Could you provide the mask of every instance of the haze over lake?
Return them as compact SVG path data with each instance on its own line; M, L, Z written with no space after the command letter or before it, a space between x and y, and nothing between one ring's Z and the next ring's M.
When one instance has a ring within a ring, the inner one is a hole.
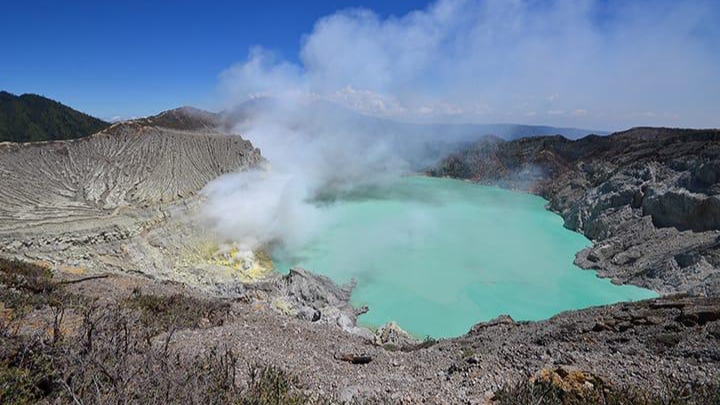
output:
M379 326L390 320L398 322L401 327L418 336L448 337L463 334L476 322L507 313L517 320L535 320L547 318L562 311L657 296L654 292L629 285L618 286L597 277L593 271L583 270L573 264L575 253L591 244L587 238L563 227L561 218L543 208L546 201L537 196L454 180L422 177L407 177L390 187L373 189L322 205L329 222L327 229L296 251L275 252L276 267L284 271L293 266L300 266L325 275L342 284L357 279L352 303L371 307L359 322L368 326Z

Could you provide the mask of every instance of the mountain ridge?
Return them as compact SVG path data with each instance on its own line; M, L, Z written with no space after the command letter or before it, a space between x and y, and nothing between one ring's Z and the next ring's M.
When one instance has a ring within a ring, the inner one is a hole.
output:
M225 121L225 125L233 125L242 124L261 114L266 114L270 111L281 111L293 115L300 115L304 118L309 115L313 117L324 116L331 124L336 123L352 124L356 128L369 134L376 134L381 131L385 130L400 134L405 134L424 137L436 137L438 133L443 134L444 141L463 141L474 140L484 135L493 135L510 140L530 136L536 136L560 134L569 138L574 139L593 134L600 135L609 135L608 131L541 125L503 123L415 123L364 114L332 102L321 100L316 100L306 103L299 103L290 107L272 98L264 97L249 100L217 113Z
M90 135L110 126L109 123L74 109L59 102L40 95L27 93L18 96L6 91L0 91L0 142L6 141L13 142L28 142L53 140L74 139Z

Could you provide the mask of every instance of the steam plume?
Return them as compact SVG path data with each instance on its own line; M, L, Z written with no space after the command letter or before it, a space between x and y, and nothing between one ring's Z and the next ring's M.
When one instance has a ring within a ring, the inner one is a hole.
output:
M417 122L534 122L616 129L639 124L665 125L716 126L720 101L720 37L720 3L712 1L610 1L440 0L421 10L397 17L382 18L369 10L357 9L340 11L320 19L303 39L298 63L278 59L271 51L258 47L251 49L247 60L227 69L221 76L221 85L230 112L237 122L235 130L259 146L273 167L269 170L229 175L209 185L205 191L210 197L205 214L225 237L240 240L247 249L277 241L298 246L327 222L316 200L323 195L340 195L356 188L388 183L417 167L428 139L361 121L324 102L331 102L365 114Z

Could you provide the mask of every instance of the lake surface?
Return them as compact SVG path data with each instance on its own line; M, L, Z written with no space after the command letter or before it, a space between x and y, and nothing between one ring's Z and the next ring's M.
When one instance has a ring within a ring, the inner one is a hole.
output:
M328 221L328 228L294 252L276 252L274 259L277 268L284 271L293 266L300 266L325 275L340 283L357 280L352 303L369 306L370 311L360 318L360 324L377 327L392 319L415 336L449 337L463 334L477 322L508 314L517 320L536 320L546 318L565 310L578 309L596 305L655 297L655 292L631 286L615 286L606 279L597 278L593 271L583 270L573 264L575 253L591 244L584 236L564 228L562 219L544 208L546 201L540 197L456 180L408 176L390 188L369 190L346 199L324 204L322 210Z

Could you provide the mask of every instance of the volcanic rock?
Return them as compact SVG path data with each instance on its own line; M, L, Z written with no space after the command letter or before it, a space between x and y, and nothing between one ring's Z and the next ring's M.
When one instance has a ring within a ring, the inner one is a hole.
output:
M549 200L548 208L562 216L566 227L582 233L594 242L593 246L578 253L576 263L582 267L598 271L599 276L612 278L614 282L634 284L664 293L687 292L703 295L720 295L720 131L659 128L635 128L605 137L591 136L572 141L560 136L535 137L506 142L496 138L482 140L468 149L448 157L430 174L467 179L477 182L533 192Z

